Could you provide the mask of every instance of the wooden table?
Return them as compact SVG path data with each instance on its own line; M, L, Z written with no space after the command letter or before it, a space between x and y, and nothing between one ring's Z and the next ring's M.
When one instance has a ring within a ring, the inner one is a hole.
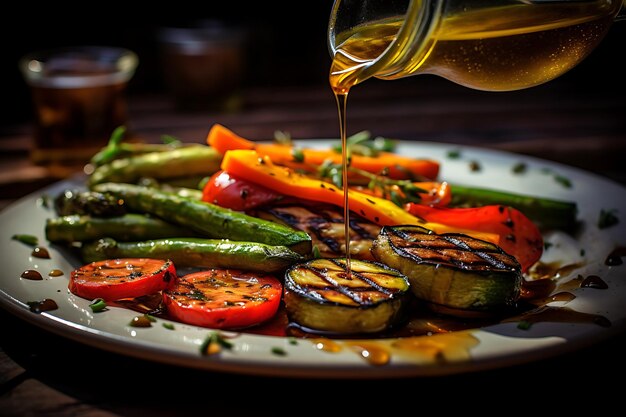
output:
M619 379L626 364L626 334L622 333L585 349L524 365L454 376L376 381L306 380L241 376L185 369L130 358L77 343L37 328L0 310L2 329L0 336L0 415L173 416L182 412L237 416L286 414L295 415L305 411L326 414L373 412L382 406L397 410L406 405L416 413L435 407L446 410L455 405L469 406L468 411L497 408L490 402L492 394L502 395L507 408L514 407L518 411L537 410L536 399L547 399L548 410L568 411L576 401L602 410L617 387L604 379L609 374ZM467 90L444 81L425 77L418 79L367 83L351 92L349 111L349 133L367 129L376 135L413 140L436 141L512 151L574 165L626 185L624 154L626 147L626 108L623 96L610 91L571 89L571 85L556 82L534 89L508 93L486 93ZM185 141L203 142L212 123L221 123L249 139L270 139L276 130L288 131L294 139L338 137L337 113L331 91L324 85L276 89L253 88L242 93L243 107L232 114L210 111L178 112L166 96L130 96L131 127L137 135L156 142L161 134L171 134ZM28 125L7 126L0 140L0 195L4 206L45 185L63 178L71 172L35 167L29 162L30 132Z

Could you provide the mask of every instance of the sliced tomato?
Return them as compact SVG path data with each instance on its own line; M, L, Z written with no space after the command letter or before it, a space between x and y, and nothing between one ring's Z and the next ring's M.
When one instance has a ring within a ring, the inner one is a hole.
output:
M283 199L283 195L260 185L244 180L238 178L224 171L217 171L206 184L203 190L203 201L239 211L245 211L257 207L269 204Z
M111 301L126 298L133 298L155 293L163 290L174 283L176 279L176 270L173 261L148 258L122 258L92 262L76 269L70 274L69 289L75 295L88 299L102 298L107 301Z
M174 287L163 292L163 302L169 314L175 319L185 323L204 327L224 329L246 328L264 322L275 315L279 307L282 293L282 284L278 279L270 275L234 270L212 269L186 275L179 279Z
M491 205L473 208L452 208L432 207L420 204L409 203L406 208L410 213L429 222L441 223L454 227L477 231L493 233L500 235L499 245L503 250L516 258L521 265L523 271L527 271L530 267L539 260L543 252L543 238L537 226L519 210L507 206L497 205Z

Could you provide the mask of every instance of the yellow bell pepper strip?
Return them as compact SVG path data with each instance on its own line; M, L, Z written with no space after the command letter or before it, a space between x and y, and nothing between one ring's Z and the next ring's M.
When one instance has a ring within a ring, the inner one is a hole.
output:
M327 161L337 164L342 164L342 155L331 149L298 148L289 145L270 143L257 143L243 138L221 124L214 124L207 135L207 143L223 155L229 150L243 149L256 150L260 155L269 156L275 164L286 166L296 169L312 171ZM390 152L380 152L375 156L352 155L351 167L377 174L385 171L389 177L395 179L406 179L412 176L418 179L435 180L439 173L439 162L431 160L406 157Z
M303 175L289 168L274 164L268 156L262 156L254 150L230 150L224 156L221 167L225 171L242 179L258 184L285 195L332 204L343 208L343 190L330 183ZM487 232L468 230L437 223L427 222L409 213L388 200L351 190L348 195L350 210L380 226L413 224L422 226L437 233L462 233L497 244L499 243L499 235Z

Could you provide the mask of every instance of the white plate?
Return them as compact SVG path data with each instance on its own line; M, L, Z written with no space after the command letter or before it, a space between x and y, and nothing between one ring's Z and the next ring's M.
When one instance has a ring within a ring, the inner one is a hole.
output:
M54 212L38 204L37 199L44 194L52 196L65 189L84 185L77 180L61 182L21 200L0 213L0 262L3 271L0 277L0 305L23 319L54 332L87 344L126 355L189 367L249 374L307 377L390 377L449 374L517 364L581 348L624 330L626 322L626 265L610 267L603 262L614 247L626 247L626 189L618 184L580 170L546 161L512 154L468 147L419 142L399 143L398 152L405 155L433 158L441 162L441 178L453 183L486 187L577 202L579 209L579 217L585 223L577 239L559 233L545 237L554 244L541 259L548 262L556 258L562 263L580 262L580 266L557 280L562 283L578 276L599 275L608 285L608 289L577 288L572 291L577 298L569 302L553 302L548 305L606 317L612 325L605 327L591 323L560 322L541 322L524 331L515 322L502 323L475 330L414 338L411 350L391 346L399 339L376 340L373 344L361 343L372 356L368 359L347 340L335 341L338 352L311 340L266 336L243 333L232 339L233 348L211 356L201 356L198 348L212 330L175 323L175 330L165 329L159 321L150 328L129 327L128 323L138 313L122 308L112 308L106 312L94 314L88 306L89 302L73 295L67 291L68 276L81 262L63 250L47 244L44 231L45 218L54 216ZM39 237L40 244L49 248L52 259L41 259L30 256L31 248L11 238L14 234L31 234ZM601 209L614 209L622 221L616 226L601 230L595 226ZM57 310L37 314L30 312L26 302L52 298L60 306ZM19 277L26 269L37 269L44 277L43 282L24 279ZM390 360L384 365L374 365L376 354L390 352ZM511 167L520 162L527 164L527 172L514 175ZM569 189L555 179L556 175L568 178L572 185ZM452 149L461 151L461 158L451 159L446 154ZM307 141L306 146L328 146L328 141ZM65 273L59 277L48 277L48 271L57 268ZM479 171L469 170L470 161L478 161L483 168Z

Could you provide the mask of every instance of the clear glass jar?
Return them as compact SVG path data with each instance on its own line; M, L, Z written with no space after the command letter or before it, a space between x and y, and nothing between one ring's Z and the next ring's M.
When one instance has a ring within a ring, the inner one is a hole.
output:
M328 36L330 53L334 58L330 78L335 92L347 91L352 86L372 77L383 79L395 79L420 74L434 74L471 88L492 91L516 90L542 84L563 74L583 60L601 41L614 21L624 15L619 12L626 0L504 0L500 1L480 0L335 0L330 17Z

